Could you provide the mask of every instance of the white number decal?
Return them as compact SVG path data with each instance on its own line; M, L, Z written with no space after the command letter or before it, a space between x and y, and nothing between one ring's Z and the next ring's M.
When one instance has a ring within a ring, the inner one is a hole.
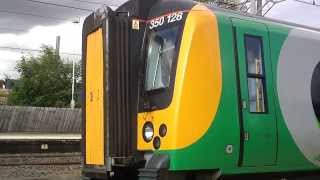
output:
M166 16L159 17L151 20L150 23L150 24L149 28L151 29L156 28L160 26L164 25L165 19L166 19L168 24L171 23L173 23L179 21L183 19L183 13L182 11L180 12L176 12L169 14Z
M183 16L183 12L178 12L177 15L177 21L178 21L182 20Z
M168 23L171 23L182 20L183 14L183 12L176 12L171 14L170 13L167 17L168 21Z
M160 17L158 18L157 18L151 21L150 24L150 29L152 29L163 25L164 23L164 19L165 21L164 17Z

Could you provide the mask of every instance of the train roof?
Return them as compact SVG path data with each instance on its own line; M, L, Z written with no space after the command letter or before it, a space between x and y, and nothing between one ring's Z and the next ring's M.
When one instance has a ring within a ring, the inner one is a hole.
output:
M258 22L267 23L272 23L276 25L282 26L286 26L292 28L301 28L320 32L320 29L318 28L313 27L299 24L281 20L265 17L263 17L247 13L245 13L228 9L220 8L216 6L204 3L201 4L203 4L213 11L216 12L225 13L223 14L230 17L239 18L243 18L249 20L254 20Z

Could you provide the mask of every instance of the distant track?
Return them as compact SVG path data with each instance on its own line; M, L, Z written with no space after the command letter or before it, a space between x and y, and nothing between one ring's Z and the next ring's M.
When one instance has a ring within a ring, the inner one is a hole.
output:
M76 161L76 162L58 163L48 163L50 162L46 163L12 163L4 164L0 164L0 168L2 166L30 166L45 165L62 165L60 166L64 165L62 166L73 165L78 165L82 163L80 161Z
M0 167L3 166L24 166L49 165L76 165L80 165L82 161L81 160L81 154L79 153L53 153L49 154L30 154L2 155L0 157Z
M81 153L60 153L57 155L58 154L54 154L48 153L50 154L10 154L0 155L0 159L3 158L42 158L59 157L76 157L81 156Z

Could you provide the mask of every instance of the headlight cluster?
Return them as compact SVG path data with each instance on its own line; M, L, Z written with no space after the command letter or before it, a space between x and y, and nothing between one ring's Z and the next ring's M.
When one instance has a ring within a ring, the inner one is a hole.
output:
M142 134L143 132L143 137L144 141L149 142L151 142L153 139L153 145L155 149L159 149L161 145L161 141L160 137L154 137L154 128L153 124L149 121L144 124ZM161 124L159 128L159 135L162 137L166 136L167 132L167 126L165 124Z

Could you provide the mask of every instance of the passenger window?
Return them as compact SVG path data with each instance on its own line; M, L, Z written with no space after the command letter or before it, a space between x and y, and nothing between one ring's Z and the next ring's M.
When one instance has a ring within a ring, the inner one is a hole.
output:
M250 112L257 113L266 113L267 111L266 107L265 92L265 78L264 67L263 65L264 63L262 47L262 38L257 36L246 35L245 38L246 55L247 63L247 72L248 88L249 96Z

